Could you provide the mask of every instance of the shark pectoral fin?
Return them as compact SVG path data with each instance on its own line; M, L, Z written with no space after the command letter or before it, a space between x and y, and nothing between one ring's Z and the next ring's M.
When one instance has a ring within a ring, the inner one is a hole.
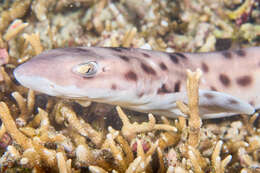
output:
M251 114L255 112L255 109L248 103L236 97L234 97L225 93L213 91L200 90L199 93L199 106L201 118L206 119L215 118L226 117L238 114Z
M207 119L216 118L227 117L238 114L252 114L256 111L255 110L250 104L236 97L234 97L228 94L220 92L203 90L199 90L199 107L200 115L202 119ZM165 113L164 116L175 117L181 116L186 117L188 116L186 115L185 115L178 109L176 105L176 101L181 101L185 103L186 104L188 103L187 94L186 92L178 92L170 96L168 100L169 104L163 104L169 106L168 109L170 113ZM170 105L170 100L172 101ZM167 109L166 107L163 109Z

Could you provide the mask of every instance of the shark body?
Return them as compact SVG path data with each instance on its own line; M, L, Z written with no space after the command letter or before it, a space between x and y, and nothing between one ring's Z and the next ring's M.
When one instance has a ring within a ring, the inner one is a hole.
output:
M119 47L115 48L93 47L75 47L73 48L61 48L46 51L40 54L16 68L14 72L15 78L24 86L43 93L53 96L76 99L87 100L121 106L130 109L142 112L149 112L170 117L186 116L179 111L176 106L176 101L180 100L187 103L186 88L186 69L194 70L198 68L202 69L203 75L201 79L199 95L201 100L199 102L201 118L216 118L238 114L252 114L258 108L260 108L260 95L259 91L260 81L260 47L254 47L243 49L204 53L170 53L133 48L123 48Z

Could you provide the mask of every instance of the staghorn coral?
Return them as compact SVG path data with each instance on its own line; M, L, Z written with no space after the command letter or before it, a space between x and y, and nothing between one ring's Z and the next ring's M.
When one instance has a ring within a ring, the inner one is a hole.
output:
M225 159L221 161L220 155L220 151L223 144L223 142L222 141L218 141L214 150L212 154L212 158L211 156L213 166L215 171L217 172L215 173L221 173L225 171L225 168L230 161L231 161L232 157L231 155L228 155Z
M133 123L132 125L129 120L125 114L119 106L116 107L118 114L122 121L123 122L122 133L128 140L130 140L135 137L137 133L150 131L153 130L163 130L172 131L176 132L178 130L174 127L166 124L156 124L154 116L151 114L148 115L149 121L148 123L145 122L141 124Z
M30 43L33 48L34 51L35 49L35 53L36 55L41 53L43 50L43 48L40 42L40 38L38 32L37 34L33 34L29 35L28 34L24 34L24 37L26 41L30 42Z
M238 152L238 156L240 161L240 164L244 167L246 167L241 171L245 171L248 170L250 172L254 171L259 172L260 170L260 164L252 159L252 157L248 155L245 149L246 148L239 148Z
M98 126L92 121L92 117L88 117L80 112L89 112L88 108L74 108L70 105L57 103L55 99L39 95L33 96L32 92L16 84L13 79L12 72L16 65L29 59L43 50L52 48L83 45L140 47L151 49L164 50L168 52L181 51L206 51L220 49L218 41L222 39L230 41L229 45L220 45L226 48L237 46L259 45L259 2L253 0L247 1L234 0L221 2L216 0L171 1L167 0L158 2L147 0L133 4L128 1L65 0L59 1L24 1L7 1L0 5L0 46L8 55L8 61L0 68L4 82L0 82L1 96L1 120L0 139L6 143L0 146L2 151L0 162L1 172L8 171L8 167L17 171L25 169L36 172L83 172L87 169L91 172L241 172L259 172L259 118L257 113L250 117L244 116L215 121L204 120L202 125L198 118L194 120L181 118L174 120L169 120L148 115L149 120L141 123L130 123L133 119L130 113L126 115L118 108L119 119L116 114L110 113L104 117L104 125ZM10 36L7 27L21 17L23 28ZM181 109L185 113L189 114L191 108L185 104ZM111 120L117 119L109 128L105 124ZM192 127L196 127L198 134L192 133ZM194 106L191 111L196 112L198 107ZM138 20L133 20L132 16L138 16ZM24 33L23 37L19 37L20 31ZM139 3L143 4L143 9L140 9ZM29 8L36 16L31 15ZM5 105L9 107L9 115ZM119 125L122 119L123 127ZM191 100L198 99L192 96ZM11 93L15 97L10 97Z
M63 105L59 105L57 106L57 110L55 113L57 117L60 113L60 116L66 121L67 121L69 126L83 136L88 137L90 138L95 145L100 146L102 141L102 133L97 131L91 127L91 125L77 118L77 117L74 111L68 107Z
M34 107L34 101L35 103L34 97L35 99L34 91L30 90L29 89L28 95L26 101L25 100L20 94L19 92L14 92L11 94L15 99L17 103L20 110L20 113L19 118L16 119L16 124L20 127L24 126L31 115Z
M13 3L9 10L5 11L4 10L1 14L0 23L1 23L0 28L0 33L2 33L6 28L9 24L11 22L17 18L23 17L27 11L30 6L31 2L31 0L20 0Z
M25 151L23 154L24 157L29 157L29 163L33 165L31 166L36 166L40 161L44 162L49 166L53 166L56 164L55 155L54 157L55 152L54 150L50 150L46 148L41 145L39 140L37 137L32 139L31 139L27 137L18 130L10 114L10 112L7 106L4 102L1 102L0 104L1 112L0 110L1 119L6 128L6 130L11 136L14 141L22 147ZM27 151L33 151L31 152L30 152L30 156ZM39 158L39 160L37 159L35 158Z
M28 23L23 23L21 20L17 19L13 21L8 28L4 36L3 37L5 41L8 41L12 39L21 32L28 26Z
M59 172L66 173L70 173L72 172L71 167L71 159L70 159L66 161L63 153L62 152L58 152L56 155L57 162L59 170Z
M227 14L230 19L235 19L237 24L240 25L245 22L247 21L250 16L252 12L252 9L254 5L256 2L256 0L246 0L239 8L234 11L228 11L228 13Z
M192 72L188 70L187 73L188 78L187 83L187 90L188 98L190 98L188 102L189 110L189 137L188 141L189 145L193 146L197 146L199 142L200 136L200 130L202 122L200 121L202 121L199 115L198 103L199 101L198 95L199 81L200 77L202 74L203 73L199 70L198 69L196 73L192 73Z

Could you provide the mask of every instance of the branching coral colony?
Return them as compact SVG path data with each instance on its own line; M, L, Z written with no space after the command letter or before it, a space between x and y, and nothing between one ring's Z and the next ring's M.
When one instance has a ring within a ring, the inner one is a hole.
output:
M16 64L24 62L32 56L41 53L44 47L48 48L83 45L140 47L166 51L206 51L215 50L218 39L225 38L229 40L242 39L243 45L248 42L252 45L256 45L259 32L259 25L247 21L259 21L259 9L253 7L259 4L257 0L215 1L202 0L198 1L179 1L159 1L155 3L150 0L126 0L115 3L110 3L106 0L92 0L76 1L72 0L60 1L47 0L43 1L19 0L17 1L4 1L4 4L10 4L9 8L0 7L0 66L0 118L2 122L0 129L0 172L61 172L65 173L82 172L104 173L109 172L166 172L170 173L205 172L215 173L232 172L251 173L260 172L260 134L258 114L252 116L244 115L237 117L233 117L224 121L201 121L197 104L200 72L188 72L187 87L189 101L187 105L178 101L179 110L188 115L188 119L181 117L175 120L155 116L151 114L147 116L148 121L138 123L133 121L133 116L126 115L120 107L116 107L118 116L112 114L104 117L104 122L111 121L110 117L119 118L119 124L97 126L93 118L85 115L89 112L88 107L82 109L86 112L82 113L71 104L49 97L40 105L41 96L14 83L11 73ZM63 8L67 8L79 4L93 7L78 13L67 13L63 17L55 14ZM131 13L136 13L138 17L138 30L135 23L131 22ZM34 22L33 17L27 17L31 11L40 22ZM81 28L91 33L86 38ZM227 6L236 10L225 10ZM171 15L176 21L169 20ZM52 12L47 9L56 8ZM233 19L237 25L233 25ZM14 57L20 57L17 61ZM141 119L140 115L137 120Z
M33 114L35 105L35 96L33 91L29 91L26 99L17 91L11 92L16 104L6 101L0 102L0 117L2 121L1 132L1 140L6 134L10 135L12 140L3 147L7 148L0 159L1 172L3 172L13 167L17 169L28 169L38 172L81 172L87 168L90 172L125 172L129 173L134 172L186 172L191 171L196 173L205 172L213 172L220 173L239 169L243 172L252 172L259 171L260 167L258 162L259 158L260 140L259 135L253 125L257 115L252 116L242 129L239 129L244 133L251 133L250 137L243 139L236 139L224 141L219 137L214 135L209 129L201 127L202 123L199 115L198 104L198 95L199 79L201 75L200 69L196 72L192 72L188 70L187 88L189 101L187 106L179 101L178 105L181 111L189 115L188 126L183 118L174 121L161 117L161 124L156 123L155 117L151 114L148 115L148 122L138 123L131 123L128 117L120 107L116 107L117 112L123 124L120 130L116 130L110 126L106 129L97 130L89 123L78 115L69 104L58 102L52 111L44 110L39 108L36 115ZM17 88L6 72L2 69L4 76L6 87ZM227 131L226 134L235 133L229 129L221 129ZM19 111L13 110L15 104ZM234 125L232 129L239 128Z

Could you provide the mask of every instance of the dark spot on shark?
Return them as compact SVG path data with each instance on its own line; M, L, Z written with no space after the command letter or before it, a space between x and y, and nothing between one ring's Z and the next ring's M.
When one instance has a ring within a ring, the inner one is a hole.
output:
M160 94L171 93L171 91L167 88L165 84L164 83L161 87L161 88L158 89L157 93Z
M220 74L219 77L220 82L225 86L226 86L226 87L230 85L231 82L228 76L224 74Z
M205 93L204 96L206 98L209 100L215 98L213 97L215 96L210 93Z
M237 104L238 104L238 101L237 101L233 99L230 99L228 100L229 104L234 104L232 105Z
M63 51L67 51L71 53L81 53L84 52L82 53L90 52L90 50L78 47L67 47L65 48L59 48Z
M138 96L139 98L143 96L144 94L144 92L142 92L138 94Z
M162 62L161 62L159 66L160 66L160 68L164 71L168 70L167 66Z
M182 53L178 52L174 53L183 59L187 59L187 57Z
M146 53L142 53L144 57L149 58L150 58L150 55Z
M204 73L205 71L205 73L209 72L209 68L207 64L203 62L201 63L201 67Z
M246 53L244 50L240 49L239 50L235 50L234 53L241 57L243 57L247 54Z
M179 92L180 90L181 83L182 82L178 81L174 84L174 92Z
M118 52L123 52L121 51L125 50L129 48L121 47L110 47L111 50Z
M112 90L116 90L117 89L117 85L116 84L112 84L111 87Z
M245 87L251 84L252 82L252 78L250 76L246 75L244 76L242 76L236 79L237 84L243 87Z
M106 66L105 68L104 66L102 69L102 72L106 72L107 70Z
M130 59L128 59L130 58L124 55L118 55L120 59L125 60L123 61L129 62Z
M223 51L222 54L224 57L224 58L229 59L233 58L232 57L232 53L229 51Z
M174 53L170 53L169 55L168 53L169 57L173 63L178 64L179 63L179 59L178 58Z
M129 71L125 74L125 78L128 79L126 80L137 81L138 78L135 72L131 71Z
M216 87L212 86L210 86L210 89L213 91L217 91Z
M255 102L253 100L249 102L250 105L255 106Z
M145 72L148 74L155 75L156 75L156 71L151 67L143 63L141 63L141 67L144 71Z

